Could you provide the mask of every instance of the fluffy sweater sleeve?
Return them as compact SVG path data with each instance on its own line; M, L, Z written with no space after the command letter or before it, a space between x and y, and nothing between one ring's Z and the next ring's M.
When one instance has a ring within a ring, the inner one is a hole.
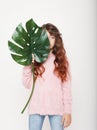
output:
M64 109L64 113L72 113L72 91L71 84L71 80L67 80L69 81L62 83L63 97Z
M23 68L22 81L23 84L25 88L30 89L33 82L32 73L32 66L30 65L28 66L24 66Z

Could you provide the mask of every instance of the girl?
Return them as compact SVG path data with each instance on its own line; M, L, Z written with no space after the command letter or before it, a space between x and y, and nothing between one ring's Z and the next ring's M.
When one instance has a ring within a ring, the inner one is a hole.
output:
M35 70L34 75L36 78L35 86L33 94L28 106L29 120L29 130L41 130L43 125L43 121L44 121L46 114L49 118L51 129L52 130L64 130L64 128L69 126L71 123L71 119L72 119L71 115L72 111L72 102L71 83L71 79L70 74L69 63L67 58L66 53L60 33L57 27L54 25L50 23L47 23L42 26L43 29L46 28L47 33L49 41L50 41L50 48L51 50L48 57L46 61L42 63L38 63L35 61L31 61L34 62ZM23 69L23 84L27 89L31 90L32 85L33 81L32 76L32 66L30 65L28 66L24 66Z

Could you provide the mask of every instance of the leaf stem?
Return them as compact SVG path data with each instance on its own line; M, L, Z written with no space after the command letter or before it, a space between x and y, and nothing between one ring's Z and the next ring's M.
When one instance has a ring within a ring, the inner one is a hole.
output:
M25 110L27 106L30 101L31 98L34 91L35 84L34 75L34 63L32 63L32 69L33 79L33 83L31 92L28 100L25 106L21 112L22 115Z

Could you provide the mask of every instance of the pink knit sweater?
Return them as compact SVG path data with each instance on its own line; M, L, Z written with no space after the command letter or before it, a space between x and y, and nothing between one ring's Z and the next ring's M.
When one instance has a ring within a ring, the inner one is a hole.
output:
M42 115L53 114L63 115L63 113L71 113L72 111L72 97L71 86L71 82L70 80L66 82L62 83L60 79L60 78L57 77L53 72L55 65L54 67L54 63L55 55L54 57L53 53L50 53L47 60L43 63L44 67L45 67L45 71L42 75L42 77L38 77L35 83L35 86L33 94L31 99L28 105L28 114L33 114L37 113ZM27 66L24 66L23 69L23 74L22 78L23 84L25 87L25 88L29 89L30 92L31 90L33 81L31 69L31 65Z

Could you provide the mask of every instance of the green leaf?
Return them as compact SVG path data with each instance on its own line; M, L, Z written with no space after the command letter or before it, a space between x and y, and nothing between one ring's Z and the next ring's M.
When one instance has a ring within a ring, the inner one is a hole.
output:
M33 20L34 19L31 19L26 22L26 31L23 27L22 24L19 24L16 28L13 34L12 35L12 40L15 42L8 41L8 46L11 52L12 51L13 53L11 55L14 60L18 63L22 65L30 65L32 61L31 62L32 58L32 54L34 54L35 58L35 61L40 63L45 61L47 58L50 51L50 45L49 40L47 36L46 29L43 29L36 24ZM13 54L14 53L16 54Z
M32 60L31 55L29 59L26 55L25 57L17 55L11 54L12 58L18 63L22 65L25 65L26 66L30 64Z

